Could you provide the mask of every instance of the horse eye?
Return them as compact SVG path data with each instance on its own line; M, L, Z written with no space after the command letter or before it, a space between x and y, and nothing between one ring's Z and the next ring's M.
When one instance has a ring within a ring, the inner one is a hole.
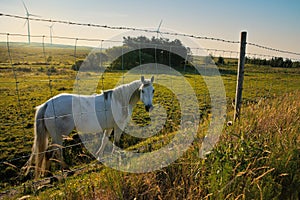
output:
M142 90L142 93L144 93L144 90Z
M154 88L153 90L153 94L155 92Z

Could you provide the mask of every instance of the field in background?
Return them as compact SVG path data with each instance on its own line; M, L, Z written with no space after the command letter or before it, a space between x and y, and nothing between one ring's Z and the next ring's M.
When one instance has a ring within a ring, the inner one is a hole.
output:
M83 174L68 178L64 184L59 183L50 189L40 193L41 197L47 198L50 194L58 198L85 198L102 197L108 199L125 199L142 198L141 194L149 198L153 197L167 199L178 197L187 198L205 198L232 199L238 197L242 199L244 194L247 198L272 197L280 197L279 191L288 191L294 187L300 187L299 166L299 127L299 98L300 80L300 69L292 69L274 68L267 66L246 65L243 94L242 121L231 127L226 128L219 144L207 160L202 160L197 157L200 143L209 121L209 96L204 82L200 75L188 73L184 74L186 78L194 88L198 98L202 115L202 130L197 141L184 156L172 165L157 172L137 175L118 172L107 168L91 165L87 167ZM0 109L0 171L1 175L0 190L5 191L9 187L23 183L18 171L28 158L26 157L30 152L33 139L33 128L34 108L56 94L73 91L76 72L71 69L76 60L85 58L91 49L82 47L78 49L74 58L74 49L70 47L47 47L44 55L42 45L37 45L31 48L26 45L11 45L11 52L13 67L9 62L7 49L3 43L0 47L0 90L1 94ZM149 144L156 143L150 148L157 149L172 137L179 115L176 111L176 102L169 100L174 98L169 91L162 87L155 93L154 102L161 103L169 113L168 121L163 132L156 137L146 140L140 140L128 137L123 139L123 147L142 150L148 148ZM228 64L219 67L226 90L228 109L228 120L233 119L232 104L234 98L236 82L236 65ZM105 73L103 81L99 82L98 91L112 88L120 79L124 73L123 71L110 71ZM147 123L148 116L141 111L141 106L137 106L132 119L141 125ZM225 59L225 63L237 63L235 59ZM27 193L31 194L38 189L29 187ZM79 157L73 166L82 164ZM19 196L25 191L18 192ZM78 189L78 185L83 186ZM264 196L269 194L274 196Z

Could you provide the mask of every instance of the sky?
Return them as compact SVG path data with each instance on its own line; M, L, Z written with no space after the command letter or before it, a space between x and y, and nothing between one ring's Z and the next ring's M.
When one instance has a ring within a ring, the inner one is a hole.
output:
M253 0L249 1L235 0L153 0L105 0L47 0L24 0L29 12L47 19L61 20L86 23L92 23L101 25L133 27L138 28L156 29L162 19L161 31L169 31L199 36L204 36L229 40L239 41L241 31L247 31L247 41L253 43L277 49L300 53L300 0ZM53 27L53 35L80 38L94 38L107 40L112 39L121 40L122 36L128 34L134 34L129 32L97 28L67 25L55 23ZM0 33L14 33L27 34L27 27L24 19L17 19L0 16ZM0 0L0 13L11 14L25 16L25 10L21 0ZM239 51L239 45L202 40L193 40L196 46L213 49ZM46 35L48 38L50 34L50 23L42 22L30 21L30 27L31 35ZM247 46L247 53L274 55L278 55L278 53L261 49L251 46ZM9 40L27 42L27 37L14 37ZM281 57L300 59L298 55L280 54ZM65 41L56 39L52 42L57 43L74 43L74 41ZM6 36L0 36L0 41L6 41ZM83 41L79 41L84 45L96 45L94 44L88 44ZM134 33L136 34L149 36L145 33ZM168 38L167 34L162 36Z

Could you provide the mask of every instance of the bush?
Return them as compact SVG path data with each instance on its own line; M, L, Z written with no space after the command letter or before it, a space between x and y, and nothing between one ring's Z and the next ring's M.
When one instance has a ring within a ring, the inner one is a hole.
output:
M225 63L224 58L220 56L218 59L217 64L218 65L224 65Z
M75 62L76 63L72 65L71 68L71 69L75 71L79 71L80 67L84 61L82 60L78 60Z
M48 75L53 73L57 73L57 68L56 70L55 66L52 66L47 69L47 73Z

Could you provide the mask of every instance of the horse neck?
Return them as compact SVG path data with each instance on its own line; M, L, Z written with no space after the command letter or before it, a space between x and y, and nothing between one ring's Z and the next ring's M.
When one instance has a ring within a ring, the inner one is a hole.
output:
M130 97L129 102L129 106L130 104L133 108L135 106L140 99L140 94L139 89L142 84L141 81L135 81L133 82L128 85L130 89L129 93L127 94L133 94Z
M139 89L136 89L133 93L130 98L129 103L132 107L134 107L140 99L140 93Z
M131 105L133 107L135 106L140 99L140 95L139 88L142 84L141 81L134 81L130 83L122 86L116 89L117 91L114 92L119 93L119 95L118 96L123 99L123 101L122 105L125 106L124 103ZM119 96L120 95L121 93L121 96Z

